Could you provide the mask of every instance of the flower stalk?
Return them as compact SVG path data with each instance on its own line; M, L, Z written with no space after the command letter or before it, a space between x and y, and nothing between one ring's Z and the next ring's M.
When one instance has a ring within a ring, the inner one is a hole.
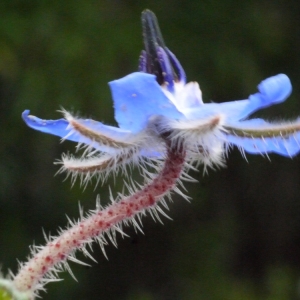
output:
M112 203L104 209L98 204L96 209L83 218L78 222L74 223L70 222L70 227L61 233L56 237L50 237L46 246L40 247L33 247L32 252L32 256L28 262L22 265L18 273L14 278L13 282L18 291L23 292L32 291L33 296L44 284L50 281L57 281L55 274L63 268L70 270L67 264L67 260L79 262L74 256L75 249L83 250L83 253L89 256L85 246L94 240L98 240L102 249L105 242L105 233L115 244L115 234L117 230L124 235L121 226L122 222L130 222L138 228L140 227L135 219L136 216L140 222L142 216L148 211L158 218L157 212L164 214L163 210L158 206L159 202L172 190L173 190L183 171L185 159L185 149L182 147L176 147L172 144L168 142L166 158L163 166L161 170L151 182L147 183L144 187L132 194L117 201L112 201Z

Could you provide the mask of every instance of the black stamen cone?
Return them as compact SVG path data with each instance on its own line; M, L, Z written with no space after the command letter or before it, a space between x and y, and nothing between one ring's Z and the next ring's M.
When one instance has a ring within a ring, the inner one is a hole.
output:
M166 48L159 26L157 19L154 13L147 9L142 12L142 18L141 16L142 21L143 37L146 53L147 58L146 59L146 68L148 73L156 75L158 83L161 85L165 82L165 74L163 74L163 70L161 66L161 62L159 61L158 52L158 47L165 49ZM173 76L177 77L173 69ZM170 61L167 63L171 65Z

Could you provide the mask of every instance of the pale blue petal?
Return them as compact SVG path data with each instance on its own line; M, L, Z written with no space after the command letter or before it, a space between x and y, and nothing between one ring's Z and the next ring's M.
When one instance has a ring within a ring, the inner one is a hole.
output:
M300 131L287 137L283 137L259 138L250 138L240 137L233 135L226 135L226 138L229 143L235 145L240 149L251 154L257 154L276 153L284 156L291 157L299 153L300 151ZM270 124L261 119L253 119L245 121L233 125L236 126L240 129L248 129L258 127L262 127Z
M289 78L284 74L280 74L275 76L268 78L263 81L258 85L259 93L254 94L249 96L249 99L243 100L239 100L227 102L219 103L207 103L203 105L185 112L186 117L189 119L199 119L204 118L218 114L223 114L225 118L225 122L231 122L241 120L247 117L254 112L259 109L263 108L279 103L283 101L290 95L292 88Z
M81 143L89 145L91 144L91 140L73 131L71 127L68 127L69 123L66 119L50 120L44 120L34 116L28 114L31 112L29 110L25 110L22 114L22 118L28 126L36 130L46 133L58 136L67 140ZM76 119L76 121L93 130L112 139L126 142L132 136L130 132L122 129L110 126L105 125L100 122L95 121L91 119ZM93 147L97 149L103 151L108 152L115 151L110 148L106 146L94 145L93 143Z
M222 114L225 119L225 123L228 119L228 121L236 121L240 120L240 116L241 114L249 104L249 100L239 100L237 101L226 102L220 103L206 103L193 108L189 110L185 110L185 115L187 119L193 120L197 120L208 117L217 115L218 114Z
M144 129L147 125L149 117L156 115L162 115L174 119L181 119L184 117L176 108L170 100L166 97L158 83L157 83L154 75L136 72L118 80L113 81L109 83L114 101L115 114L115 118L118 123L120 128L132 131L132 132L136 133Z
M69 124L67 120L63 119L53 120L44 120L39 118L35 116L29 115L30 111L26 110L22 113L22 117L26 124L30 127L36 130L46 133L58 136L62 138L66 136L70 133L71 130L67 128ZM79 137L73 134L68 136L68 140L77 142Z

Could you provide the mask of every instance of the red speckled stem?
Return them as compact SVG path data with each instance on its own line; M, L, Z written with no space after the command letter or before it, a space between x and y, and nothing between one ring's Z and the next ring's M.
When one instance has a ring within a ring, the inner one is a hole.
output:
M45 246L37 253L32 256L29 261L22 266L14 279L15 287L20 291L35 291L45 275L55 267L55 265L65 261L70 253L81 247L92 238L97 237L110 228L124 220L129 219L137 214L154 205L168 192L173 189L177 181L180 177L184 164L185 156L185 151L181 150L175 147L169 149L162 169L152 181L134 194L112 204L106 208L91 215L86 218L65 231L59 236Z

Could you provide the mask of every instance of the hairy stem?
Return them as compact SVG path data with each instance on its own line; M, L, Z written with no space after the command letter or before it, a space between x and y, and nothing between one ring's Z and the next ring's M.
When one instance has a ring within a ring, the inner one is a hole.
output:
M102 210L97 210L90 214L85 218L72 226L63 232L57 237L52 239L36 253L33 253L29 261L21 266L19 272L14 279L14 285L20 291L31 291L34 293L44 281L46 282L45 278L49 272L55 271L55 266L65 262L75 250L81 248L92 239L97 237L124 221L132 218L136 215L155 205L164 195L174 188L177 181L180 177L184 166L185 156L185 150L174 147L169 147L163 168L152 181L132 195L125 197L119 201L114 203Z

